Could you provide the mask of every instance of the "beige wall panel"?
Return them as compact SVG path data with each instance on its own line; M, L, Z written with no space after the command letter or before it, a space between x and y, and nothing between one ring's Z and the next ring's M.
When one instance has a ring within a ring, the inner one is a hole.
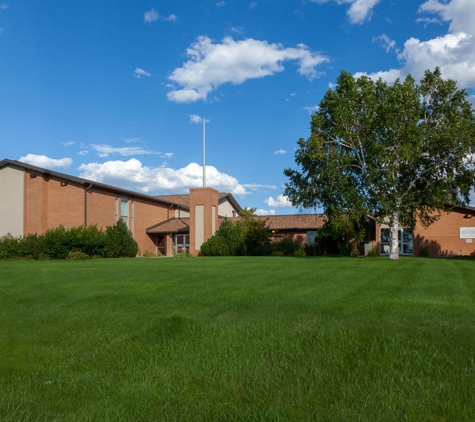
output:
M195 238L195 249L198 250L204 242L204 205L196 205L195 210L196 219Z
M24 215L23 210L24 186L24 172L20 169L8 166L0 170L0 186L2 187L1 191L0 208L0 236L3 236L8 233L14 236L23 236L23 219Z
M175 211L175 218L189 218L190 214L189 212L183 210L177 209Z
M218 213L220 216L227 217L232 217L234 208L232 206L229 201L226 200L218 206Z
M216 213L216 208L213 204L212 209L212 229L212 235L214 235L216 231L216 218L214 218L214 217Z

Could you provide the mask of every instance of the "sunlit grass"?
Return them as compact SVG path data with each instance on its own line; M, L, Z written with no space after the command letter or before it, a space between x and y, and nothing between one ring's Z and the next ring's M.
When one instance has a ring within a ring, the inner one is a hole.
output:
M475 260L402 259L397 262L376 258L353 259L333 258L304 259L280 257L248 258L146 259L67 261L0 261L0 421L184 420L189 421L226 420L336 420L399 421L404 420L475 421Z

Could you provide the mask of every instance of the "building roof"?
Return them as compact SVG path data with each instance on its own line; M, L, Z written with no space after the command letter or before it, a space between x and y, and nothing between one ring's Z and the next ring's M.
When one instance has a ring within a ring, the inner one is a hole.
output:
M165 198L157 197L128 190L94 181L73 176L67 174L46 169L35 166L20 161L5 159L0 162L0 169L8 166L12 166L28 170L33 173L42 174L58 178L65 181L78 184L85 186L98 188L116 193L122 195L131 196L129 197L139 198L158 203L164 204L168 206L174 205L178 208L189 209L189 206L186 206L179 202L174 202Z
M260 216L254 217L261 220L267 220L267 224L270 230L280 230L284 231L301 230L315 230L322 227L326 220L324 214L296 214L292 215L282 215ZM232 221L237 221L241 217L236 217L234 218L227 218ZM220 222L221 224L221 217Z
M189 233L189 218L172 218L167 220L150 227L146 229L146 233L151 234L158 234L181 233Z
M300 231L315 230L323 226L325 219L323 214L298 214L296 215L262 216L256 216L255 218L263 220L267 220L267 224L270 230L293 231ZM153 234L184 233L189 233L189 218L173 218L157 224L146 229L146 233ZM233 222L238 221L241 217L231 217L227 219ZM219 226L224 221L225 217L220 216L218 222Z

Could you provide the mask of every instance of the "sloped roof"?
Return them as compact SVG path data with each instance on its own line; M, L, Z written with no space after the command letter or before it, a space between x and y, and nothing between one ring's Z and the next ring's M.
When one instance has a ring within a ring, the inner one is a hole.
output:
M263 216L256 216L257 219L267 220L267 224L270 230L278 230L287 231L298 230L300 231L315 230L323 226L325 219L324 215L320 214L299 214L295 215ZM189 233L189 218L173 218L154 225L146 229L146 232L150 234ZM238 221L241 217L231 217L227 219L233 222ZM225 218L220 216L218 220L218 224L221 225Z
M49 176L55 177L68 182L75 183L85 186L89 186L102 189L122 195L145 199L153 202L166 204L167 206L174 205L180 208L189 208L178 202L174 202L169 200L128 190L94 181L73 176L63 173L42 168L18 161L9 159L0 160L0 169L7 166L12 166L28 170L35 173L48 175Z
M181 233L189 233L189 218L172 218L157 224L146 229L146 233L152 234L156 234Z
M297 214L293 215L283 215L261 216L254 217L261 220L267 220L267 224L270 230L315 230L322 227L326 220L325 216L322 214ZM237 221L241 217L227 218L232 221Z

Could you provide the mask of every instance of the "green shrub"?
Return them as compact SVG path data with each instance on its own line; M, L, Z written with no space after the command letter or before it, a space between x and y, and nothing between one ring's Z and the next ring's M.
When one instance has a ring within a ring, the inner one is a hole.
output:
M129 257L135 257L138 252L138 247L137 243L133 238L132 234L128 229L126 224L120 218L114 226L106 226L106 234L104 248L104 256L108 258Z
M68 260L78 260L89 259L89 255L86 254L80 251L70 251L67 257L65 258Z
M14 237L9 233L4 236L0 237L0 259L7 259L23 257L27 255L25 247L25 240L21 237Z
M214 235L201 245L201 253L205 256L229 256L230 254L229 247L226 241L223 237Z
M306 245L304 246L304 250L306 254L306 256L314 256L321 255L320 250L318 249L316 244L312 244L310 245Z
M34 234L27 235L24 239L25 239L25 247L26 255L29 256L33 257L35 259L39 259L40 256L42 252L42 248L43 238L42 236L38 236L36 233Z
M150 251L147 251L143 253L143 257L157 257L157 253L156 255L155 253Z
M229 251L229 255L234 256L240 256L244 255L246 250L245 241L245 236L244 231L241 225L231 222L226 217L221 224L219 230L215 234L215 236L219 236L224 238L228 246Z
M301 251L305 254L302 246L300 243L288 238L283 238L282 240L272 243L272 247L274 251L279 251L283 253L285 255L292 255L296 253L294 252Z
M305 257L306 255L306 254L302 247L301 249L297 250L293 253L293 256L300 257Z
M283 252L279 251L273 251L271 254L271 256L282 256L284 255Z

